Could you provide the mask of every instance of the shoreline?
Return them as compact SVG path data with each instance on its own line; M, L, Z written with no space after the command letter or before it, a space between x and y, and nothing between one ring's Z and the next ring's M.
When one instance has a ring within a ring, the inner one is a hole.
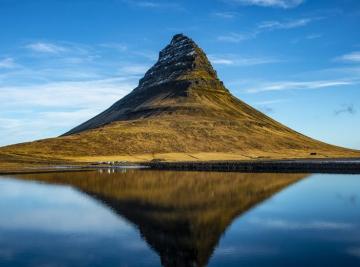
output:
M168 162L163 161L155 162L150 162L126 163L111 165L106 165L78 164L74 165L70 164L62 165L22 166L18 168L4 169L0 169L0 175L26 174L37 173L66 172L77 171L88 171L106 169L133 169L156 170L189 171L204 171L227 172L242 172L247 173L251 172L276 173L333 173L356 174L360 174L360 158L336 158L332 159L297 159L275 160L238 161L198 161Z
M275 160L244 161L223 161L201 162L152 162L148 163L149 168L154 170L199 171L211 171L234 172L267 172L271 173L275 172L292 173L337 173L356 174L360 174L360 158L350 158L348 159L297 159Z

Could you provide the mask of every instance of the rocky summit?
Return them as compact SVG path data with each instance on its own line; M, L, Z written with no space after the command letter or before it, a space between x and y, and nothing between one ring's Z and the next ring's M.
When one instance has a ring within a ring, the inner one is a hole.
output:
M360 152L330 145L305 136L277 122L233 96L223 85L202 49L191 39L182 34L177 34L159 54L158 61L145 74L135 89L103 112L59 137L4 147L0 149L0 158L10 161L18 160L47 162L51 160L90 161L111 160L144 161L156 159L173 161L184 160L218 160L308 158L360 157Z
M146 89L178 80L197 80L201 77L211 79L218 80L216 73L202 50L197 46L193 40L181 34L179 34L174 36L170 44L163 49L159 54L158 62L151 68L147 72L144 77L140 81L137 90Z

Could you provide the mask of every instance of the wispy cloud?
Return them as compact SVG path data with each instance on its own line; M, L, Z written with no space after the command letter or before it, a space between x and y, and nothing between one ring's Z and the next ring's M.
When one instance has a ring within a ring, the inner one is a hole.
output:
M324 35L316 33L315 34L311 34L304 36L298 37L291 40L292 45L293 44L296 44L304 40L305 40L309 41L318 39L322 37Z
M155 2L147 1L136 1L136 5L140 7L153 8L161 7L160 6L160 4Z
M55 44L51 43L39 42L34 42L36 43L31 43L25 46L26 48L31 50L35 52L44 53L57 54L63 52L65 52L67 49L65 47Z
M218 41L234 43L239 43L246 40L253 39L257 36L258 32L256 31L252 32L244 33L236 33L232 32L228 34L218 36L217 39Z
M182 10L184 9L181 5L177 3L173 3L165 1L155 1L135 0L123 0L123 2L132 6L141 8L154 9L169 9Z
M309 34L311 35L307 35L305 38L309 40L317 39L322 37L322 34Z
M101 48L103 48L116 51L123 54L124 55L131 56L135 56L135 57L139 56L148 60L154 61L158 58L158 53L153 52L155 51L143 50L138 50L135 48L123 43L115 43L109 42L111 43L104 43L97 45Z
M0 145L4 145L14 143L56 136L99 113L129 92L136 86L138 78L129 77L120 77L73 82L67 82L69 81L44 83L37 85L11 86L0 86Z
M8 58L1 59L0 62L0 69L11 69L17 67L17 65L14 60L13 58L7 57Z
M350 53L342 55L342 56L335 58L336 61L341 61L351 63L360 63L360 51L355 51Z
M228 34L218 36L217 38L219 41L237 43L247 40L253 39L262 33L277 30L288 30L306 26L311 23L317 20L321 19L321 17L306 17L308 18L291 19L280 21L273 20L271 21L264 21L258 24L254 29L249 31L245 33L238 33L232 32Z
M256 88L253 88L246 90L249 93L255 93L271 91L295 90L301 90L318 89L335 87L342 86L348 86L360 83L354 80L320 80L318 81L286 81L274 82L262 84L257 85Z
M209 55L209 60L210 60L212 64L219 65L233 65L235 64L234 60L226 58L215 56L213 56Z
M35 107L40 108L48 107L59 108L87 108L93 106L103 106L102 108L125 95L127 93L134 87L136 79L132 79L128 77L118 77L113 78L73 82L68 81L44 83L39 85L19 86L6 86L0 87L0 102L2 103L1 110L6 111L5 107L8 108L14 107L31 108Z
M249 66L267 64L278 62L279 62L279 60L271 58L250 57L243 57L235 55L209 55L209 60L210 60L212 64L216 65L237 66Z
M237 13L235 12L215 12L211 14L212 16L224 19L232 19L236 17L237 15Z
M343 105L342 108L335 110L334 113L335 115L339 115L345 113L345 114L349 114L354 115L356 112L356 110L353 104L349 104L351 105Z
M315 18L302 18L300 19L296 19L284 21L265 21L261 23L258 25L258 29L274 30L277 29L291 29L305 26L315 20Z
M271 7L282 8L286 9L293 8L298 6L304 2L304 0L227 0L227 2L235 3L245 5L251 5L265 7Z
M275 99L271 100L268 100L260 101L253 103L254 105L259 106L264 106L274 104L285 102L289 101L287 100L289 99Z
M104 43L99 45L101 46L101 47L114 49L119 51L123 52L128 50L128 48L125 44L119 43Z

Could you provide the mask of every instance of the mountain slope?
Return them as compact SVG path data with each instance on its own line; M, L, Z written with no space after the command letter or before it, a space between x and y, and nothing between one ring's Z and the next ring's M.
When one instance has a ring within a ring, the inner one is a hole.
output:
M170 44L161 51L157 63L149 69L133 91L100 114L59 137L5 147L0 149L0 154L47 158L93 160L103 157L124 159L128 156L141 155L143 159L161 158L169 159L168 155L176 153L175 159L181 155L180 159L229 159L287 158L326 157L360 157L360 152L333 146L317 141L294 131L277 122L234 97L224 86L202 50L188 37L180 34L174 36Z

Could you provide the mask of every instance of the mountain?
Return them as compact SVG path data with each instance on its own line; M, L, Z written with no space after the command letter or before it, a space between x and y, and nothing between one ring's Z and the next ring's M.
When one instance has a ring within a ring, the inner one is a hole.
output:
M169 160L201 160L279 158L336 157L360 157L360 152L330 145L310 138L292 130L265 115L236 98L226 89L201 48L191 39L181 34L176 34L165 48L160 52L158 61L147 72L133 91L103 112L59 137L5 147L0 149L0 158L11 160L14 157L27 161L36 159L36 161L63 160L89 161L106 160L150 160L154 158Z
M73 134L100 127L116 121L126 121L168 115L174 115L209 116L208 112L215 116L224 117L231 117L232 110L231 106L227 107L219 100L230 95L228 91L217 77L216 73L212 67L205 54L192 40L183 35L179 34L174 36L170 44L163 49L159 55L159 59L155 65L147 71L144 77L139 81L139 85L131 93L120 100L102 113L68 132L65 135Z

